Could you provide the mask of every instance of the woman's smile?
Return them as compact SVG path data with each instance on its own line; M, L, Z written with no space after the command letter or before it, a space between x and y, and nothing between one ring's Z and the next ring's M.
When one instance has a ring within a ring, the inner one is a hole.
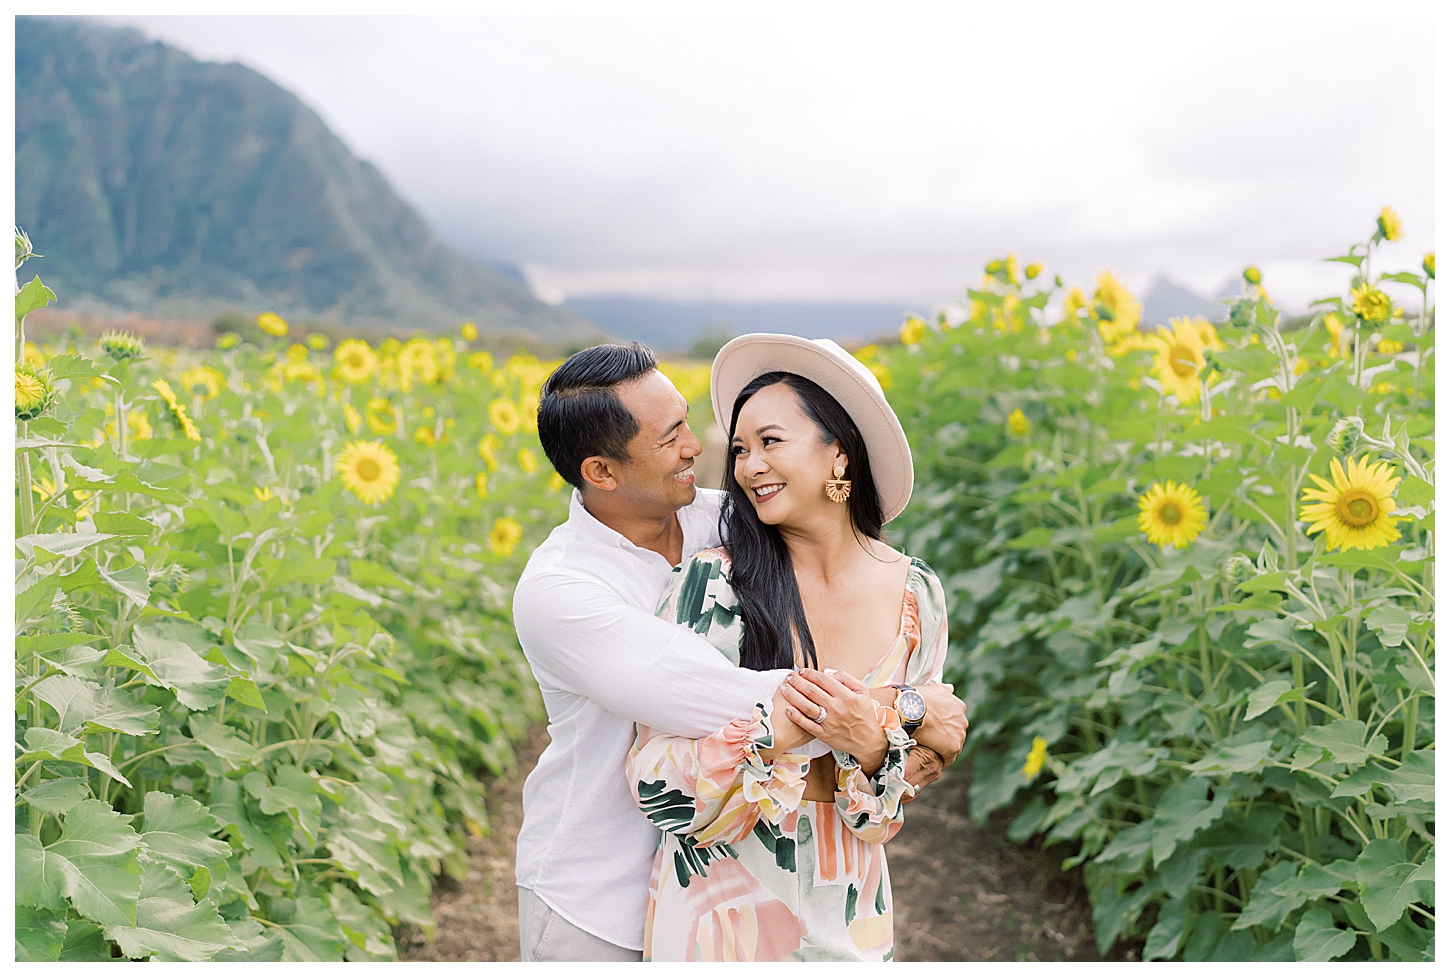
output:
M771 483L754 487L752 491L757 502L764 502L773 497L786 486L784 483Z

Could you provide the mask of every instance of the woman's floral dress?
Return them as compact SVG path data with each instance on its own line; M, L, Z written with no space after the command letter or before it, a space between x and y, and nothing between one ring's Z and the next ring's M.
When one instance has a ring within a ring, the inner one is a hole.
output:
M810 752L824 756L824 747L782 755L769 764L759 754L773 744L770 701L757 704L752 717L735 721L709 737L697 739L666 735L640 725L628 765L630 784L643 811L665 833L654 865L644 939L646 960L766 961L781 960L890 960L893 956L893 911L884 844L902 825L902 799L916 792L904 777L910 741L894 710L877 705L877 717L888 734L887 758L881 769L868 779L853 759L833 750L838 769L835 802L803 801ZM941 585L929 567L913 558L903 599L902 622L896 642L862 680L868 687L939 682L947 647L946 607ZM741 632L739 603L728 582L729 562L723 549L700 552L675 570L658 616L696 630L738 665Z

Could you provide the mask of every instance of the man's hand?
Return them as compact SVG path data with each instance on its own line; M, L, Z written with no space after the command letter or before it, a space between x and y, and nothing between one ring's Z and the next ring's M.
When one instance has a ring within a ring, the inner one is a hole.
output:
M905 776L908 782L919 789L938 780L945 768L942 757L930 748L918 745L911 748L909 752ZM914 800L919 794L909 797L903 797L903 803Z
M922 725L913 735L913 739L921 746L926 747L938 754L937 761L947 768L954 762L964 746L968 726L964 701L955 696L951 685L936 682L915 686L927 703L926 717ZM912 750L913 759L917 753Z

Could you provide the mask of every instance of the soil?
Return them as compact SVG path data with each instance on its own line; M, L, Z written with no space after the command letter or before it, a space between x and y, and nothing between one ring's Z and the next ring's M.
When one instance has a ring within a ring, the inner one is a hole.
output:
M896 917L896 959L902 961L1097 961L1090 906L1078 873L1060 870L1064 850L1044 851L1014 844L1005 836L1012 814L998 811L980 827L967 817L968 770L965 763L950 770L909 805L906 823L888 847ZM401 959L423 961L518 961L517 893L513 873L515 839L522 817L521 785L549 739L541 726L520 749L516 772L490 782L488 794L490 837L470 840L470 869L463 883L441 876L434 890L433 911L438 927L431 943L412 927L396 933ZM1107 959L1135 960L1136 949L1118 944Z

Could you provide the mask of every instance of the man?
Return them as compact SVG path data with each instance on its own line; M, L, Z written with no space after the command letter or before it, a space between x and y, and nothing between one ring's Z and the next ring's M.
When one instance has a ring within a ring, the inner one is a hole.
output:
M787 671L758 672L735 667L699 635L654 616L672 570L686 556L718 544L718 515L723 493L694 487L693 463L703 448L687 424L688 405L661 372L650 349L636 343L593 347L573 356L546 381L539 410L539 438L554 467L574 488L569 516L532 555L518 585L513 606L516 629L546 702L551 742L524 785L524 820L516 847L522 960L585 961L640 961L649 878L660 835L635 804L624 775L637 721L668 734L707 737L772 697L788 706L807 702L794 685L808 681ZM928 706L909 776L914 784L930 783L963 746L966 709L946 685L922 687ZM792 724L777 733L785 740L802 741L809 736ZM893 690L876 690L880 702L891 703Z

